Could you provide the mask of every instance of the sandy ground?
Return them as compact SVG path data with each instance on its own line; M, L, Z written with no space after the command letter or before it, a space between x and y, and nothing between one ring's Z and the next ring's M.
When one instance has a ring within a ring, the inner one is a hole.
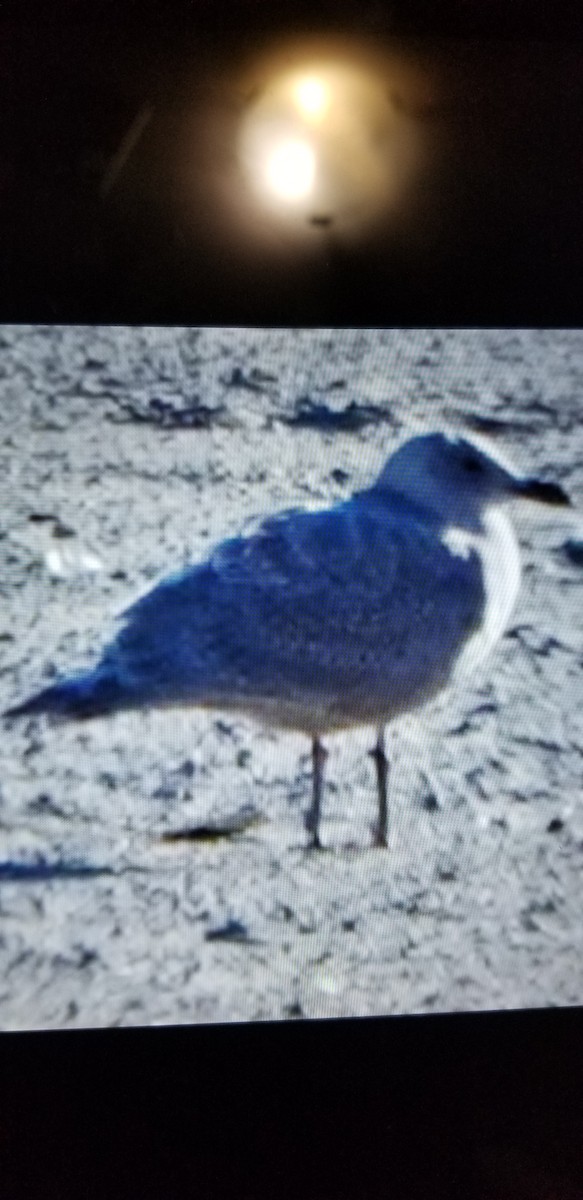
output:
M583 569L564 549L568 537L581 538L583 526L583 335L557 331L269 331L2 327L0 331L0 600L0 708L23 698L54 676L89 665L115 629L115 616L156 578L206 554L211 545L259 514L296 505L324 506L369 483L399 439L416 429L451 427L470 433L484 417L519 468L561 481L580 508L569 527L561 510L516 513L525 574L510 630L477 678L390 731L392 844L388 853L370 848L375 798L370 729L330 738L323 835L328 852L306 853L302 816L310 797L308 745L223 713L183 712L134 714L58 729L38 720L3 727L0 749L0 1023L6 1030L503 1008L583 1002L583 940L580 893L583 858ZM348 431L287 425L302 396L339 411L356 402L381 419ZM196 399L218 411L205 429L171 429L125 417L147 412L152 399L183 409ZM169 841L168 833L238 816L246 805L258 819L241 833L211 841Z

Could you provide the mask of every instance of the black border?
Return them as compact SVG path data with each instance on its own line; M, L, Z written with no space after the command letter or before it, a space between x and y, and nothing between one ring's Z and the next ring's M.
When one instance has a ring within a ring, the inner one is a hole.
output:
M304 1022L257 1025L1 1035L2 1113L0 1119L0 1170L4 1200L15 1197L200 1196L208 1200L276 1196L282 1200L366 1200L386 1196L441 1200L511 1197L515 1200L573 1200L580 1196L583 1176L583 1032L581 1009Z

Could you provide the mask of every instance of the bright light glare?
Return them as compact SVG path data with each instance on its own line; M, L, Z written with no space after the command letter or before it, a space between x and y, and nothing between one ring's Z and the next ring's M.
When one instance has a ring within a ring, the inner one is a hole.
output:
M281 199L291 201L303 199L309 195L313 188L316 168L316 158L312 147L305 141L298 139L289 139L278 145L269 155L266 166L266 181L273 193Z
M322 81L315 77L305 77L298 82L295 88L295 98L298 108L307 119L318 120L324 116L329 104L329 93Z
M274 55L241 79L240 91L242 110L238 138L238 160L246 186L244 193L251 222L255 206L257 222L263 209L269 234L278 231L312 241L332 224L335 238L352 237L381 221L403 194L421 153L418 123L393 103L391 88L414 96L418 85L405 67L386 65L383 56L342 54L320 53L310 46L300 58L300 49Z

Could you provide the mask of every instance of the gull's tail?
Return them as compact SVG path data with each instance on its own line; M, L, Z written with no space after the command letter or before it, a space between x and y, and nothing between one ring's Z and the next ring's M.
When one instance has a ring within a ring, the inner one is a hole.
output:
M118 679L110 672L98 668L94 671L62 681L44 689L27 700L3 713L4 718L13 718L44 713L67 719L86 719L107 714L127 705L127 696Z

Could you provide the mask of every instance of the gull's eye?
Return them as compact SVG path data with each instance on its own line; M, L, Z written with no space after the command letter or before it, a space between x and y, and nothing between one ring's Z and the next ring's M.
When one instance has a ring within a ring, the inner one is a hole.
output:
M482 471L482 463L478 458L470 454L468 454L463 457L461 464L464 470L471 473L478 473Z

